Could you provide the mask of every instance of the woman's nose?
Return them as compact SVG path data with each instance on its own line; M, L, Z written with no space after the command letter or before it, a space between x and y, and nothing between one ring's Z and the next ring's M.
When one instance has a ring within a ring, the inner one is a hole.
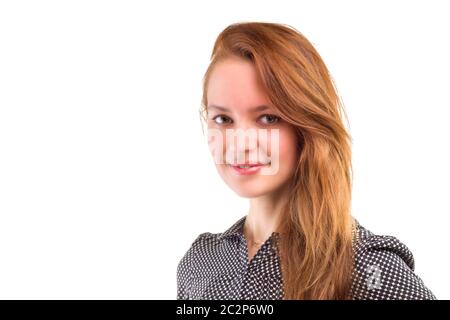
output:
M230 163L240 163L248 161L256 161L256 159L251 159L252 156L257 158L259 141L258 140L258 132L257 128L250 127L237 127L230 130L226 133L226 157Z

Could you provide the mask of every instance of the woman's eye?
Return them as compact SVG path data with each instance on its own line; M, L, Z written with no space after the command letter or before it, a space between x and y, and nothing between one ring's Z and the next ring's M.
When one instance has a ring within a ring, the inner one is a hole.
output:
M231 119L227 117L222 115L219 115L212 118L212 119L215 123L219 124L228 123L232 120Z
M276 123L281 119L277 116L268 114L267 115L263 115L259 118L263 121L264 124L274 124ZM232 122L232 120L228 117L224 115L218 115L212 118L212 120L217 124L228 124Z
M268 115L270 114L261 116L262 119L266 118L265 123L268 124L273 124L278 122L279 121L279 117L278 117L274 115Z

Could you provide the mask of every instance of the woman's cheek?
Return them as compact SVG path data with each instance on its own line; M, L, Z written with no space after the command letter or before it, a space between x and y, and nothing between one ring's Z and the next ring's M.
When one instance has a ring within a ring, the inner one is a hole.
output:
M213 158L216 165L224 164L226 161L225 155L226 147L226 140L225 136L221 130L217 128L212 127L208 127L208 132L207 141L209 150Z
M279 151L280 163L282 163L285 170L291 173L295 166L297 159L297 149L296 144L297 142L295 132L292 132L292 130L285 130L281 132L279 142Z

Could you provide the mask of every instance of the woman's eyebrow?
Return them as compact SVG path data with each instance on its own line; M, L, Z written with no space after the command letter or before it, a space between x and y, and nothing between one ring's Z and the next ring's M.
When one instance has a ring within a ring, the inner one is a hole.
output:
M249 111L252 112L258 112L270 109L270 107L266 105L261 105L250 109ZM214 105L209 105L208 108L216 109L223 112L232 112L227 108L222 106Z

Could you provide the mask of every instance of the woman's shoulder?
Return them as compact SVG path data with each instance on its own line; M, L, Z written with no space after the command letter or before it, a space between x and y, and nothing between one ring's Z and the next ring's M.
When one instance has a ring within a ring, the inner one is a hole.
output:
M366 254L375 251L381 253L388 251L399 256L408 267L413 270L415 269L415 262L414 257L410 249L401 241L397 237L390 235L382 235L376 234L371 231L360 224L358 220L354 218L356 232L354 235L354 250L357 257L362 258Z
M188 249L179 262L177 269L178 278L183 278L186 274L191 273L193 268L198 267L197 270L201 268L207 267L209 263L216 263L217 260L225 254L229 255L230 248L233 248L233 244L236 237L242 234L243 223L244 223L246 216L243 216L233 223L228 229L223 232L218 233L206 232L200 233L191 243ZM201 261L201 265L198 265L197 261Z
M206 245L213 243L216 237L213 233L207 232L203 232L196 236L194 240L192 241L187 250L179 262L178 267L188 264L189 261L193 259L198 250L202 248Z
M191 244L186 254L188 256L192 256L192 254L199 252L204 253L208 253L213 251L217 248L219 244L228 244L234 240L236 236L241 235L243 226L246 216L242 216L236 221L223 232L218 233L206 232L200 233Z
M352 293L353 299L378 299L382 300L391 299L437 299L434 295L425 285L420 277L414 272L415 266L414 256L409 248L401 241L397 237L390 235L380 235L374 233L360 224L358 220L354 219L354 264L352 276Z
M202 233L195 238L190 245L188 249L179 261L177 267L176 275L177 277L177 299L189 299L189 295L191 288L191 280L193 275L192 270L192 266L196 256L196 252L199 246L200 246L207 235L207 233Z
M193 262L197 261L199 256L204 257L208 252L212 252L214 248L219 242L220 237L221 233L203 232L196 236L189 246L187 250L181 259L178 264L178 273L182 272L185 269L192 266Z
M219 233L203 232L198 235L191 243L188 249L179 261L177 268L177 299L188 299L190 295L192 283L192 279L200 275L205 277L209 274L214 273L217 268L217 264L221 264L221 260L224 255L223 251L230 247L228 241L222 241L222 238L226 237L225 233ZM229 251L225 253L230 255ZM224 247L223 244L227 244Z

